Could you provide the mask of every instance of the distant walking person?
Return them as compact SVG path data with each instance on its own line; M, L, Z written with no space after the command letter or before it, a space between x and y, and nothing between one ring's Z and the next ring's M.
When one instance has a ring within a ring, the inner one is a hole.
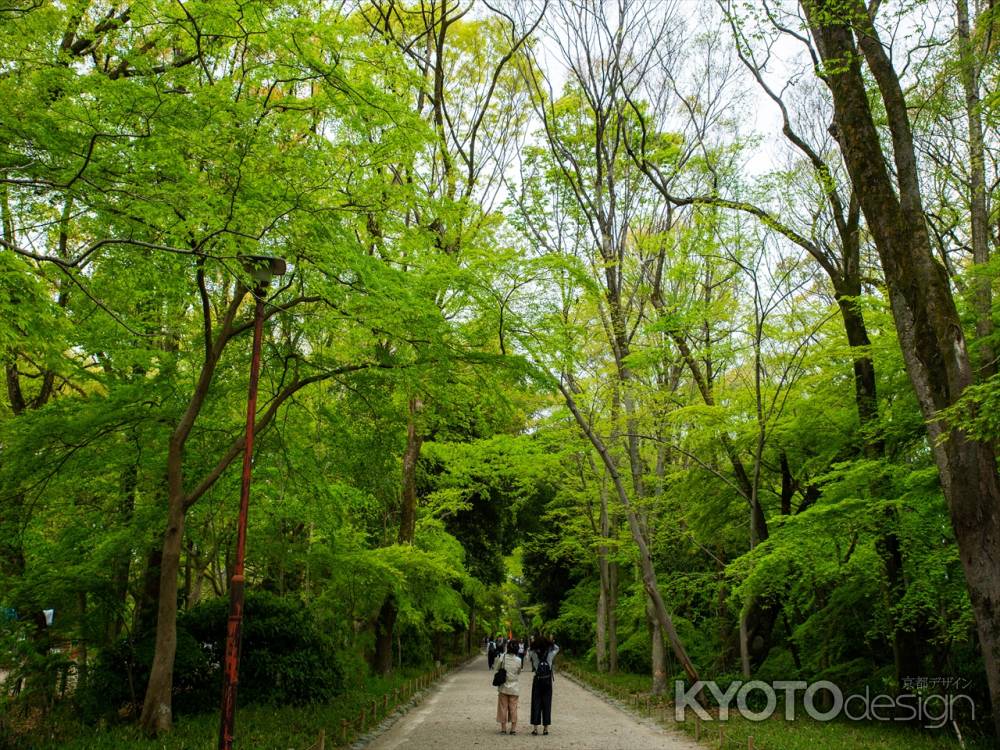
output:
M530 722L533 728L531 734L538 735L538 726L542 724L544 736L549 733L548 727L551 723L551 712L553 689L553 662L560 648L546 637L540 636L534 640L532 649L529 656L534 674L532 682L531 697Z
M497 644L490 638L487 648L488 668L492 672L497 653Z
M501 734L507 734L507 723L511 724L509 734L516 735L517 714L519 691L518 679L522 668L522 661L517 655L517 640L511 640L507 645L507 651L496 661L496 671L505 670L506 677L504 682L498 685L497 716Z

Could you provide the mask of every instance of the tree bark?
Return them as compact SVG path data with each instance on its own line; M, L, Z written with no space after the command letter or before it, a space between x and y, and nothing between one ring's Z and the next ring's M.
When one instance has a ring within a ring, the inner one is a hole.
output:
M206 307L206 352L197 383L183 415L174 429L168 443L166 472L167 482L167 521L162 544L154 658L139 723L151 735L169 731L172 726L172 704L173 668L176 646L177 592L187 496L184 488L183 454L185 443L207 397L217 364L232 333L232 324L246 291L244 286L237 284L233 299L227 308L218 337L213 342L210 338L209 312Z
M655 614L651 600L647 595L646 605L647 622L651 638L651 673L652 678L651 693L655 695L664 695L667 691L667 654L664 646L663 633Z
M739 642L740 650L741 672L745 680L749 680L751 676L751 669L749 649L749 637L747 623L747 617L741 613L739 624Z
M906 367L928 427L928 437L946 497L975 616L997 730L1000 735L1000 484L993 447L944 422L940 412L955 404L973 380L973 370L946 271L933 256L924 217L912 135L906 104L898 77L863 4L852 0L845 14L843 4L822 0L801 0L824 67L821 73L833 96L837 136L883 266L890 303ZM885 158L868 99L861 68L861 54L875 80L892 135L895 181Z
M857 297L861 292L860 288L848 295L836 290L836 297L848 343L851 348L855 390L855 401L859 416L859 422L863 429L870 428L878 417L876 374L873 362L869 354L870 342L864 317L858 308ZM880 454L879 446L874 446ZM871 442L869 437L866 442Z
M609 671L608 652L608 640L610 633L609 622L611 610L611 587L607 540L610 530L608 512L608 491L606 477L601 483L600 496L600 515L599 530L602 541L598 548L598 560L600 583L597 617L597 667L599 672Z
M997 371L996 355L989 340L993 332L991 279L985 272L989 259L989 217L987 212L984 135L980 95L981 66L976 48L971 39L968 0L956 0L959 64L964 92L968 134L969 162L969 198L972 248L974 266L978 274L973 280L973 302L976 315L976 331L980 377L987 378Z
M607 637L608 643L608 671L613 674L618 672L617 611L617 607L619 583L619 566L617 562L608 562L608 569Z
M625 514L634 541L638 547L640 568L644 588L651 601L657 621L669 640L676 656L691 681L695 682L699 680L698 671L687 654L673 624L672 619L660 592L651 555L639 520L613 458L600 438L580 411L573 396L563 383L559 381L559 388L578 425L588 438L604 462Z
M416 484L416 469L423 441L423 436L417 423L417 418L422 406L421 400L416 397L410 397L408 404L409 414L407 424L407 440L402 463L402 504L398 539L401 544L412 544L415 533L417 497Z
M600 584L597 608L596 631L596 655L597 671L602 673L608 671L607 654L607 584L607 563L602 558L599 562Z
M172 727L172 703L173 669L176 650L176 627L178 580L185 518L182 465L182 444L172 437L168 451L168 515L161 553L155 649L153 662L139 723L148 732L154 734L169 731Z

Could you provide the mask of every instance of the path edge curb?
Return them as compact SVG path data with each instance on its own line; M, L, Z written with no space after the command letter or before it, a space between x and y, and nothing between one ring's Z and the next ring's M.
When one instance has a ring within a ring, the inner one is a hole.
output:
M655 728L663 732L672 738L681 741L685 741L693 748L701 748L706 747L681 729L667 726L658 722L653 718L632 709L629 705L591 685L586 681L567 671L559 670L555 674L572 682L582 689L590 693L607 704L620 711L639 723L651 728Z
M351 750L362 750L373 742L390 729L401 719L422 703L447 677L460 670L483 654L475 653L466 659L443 672L440 677L428 686L415 693L407 702L400 705L378 724L347 745L336 745L337 748L345 748Z

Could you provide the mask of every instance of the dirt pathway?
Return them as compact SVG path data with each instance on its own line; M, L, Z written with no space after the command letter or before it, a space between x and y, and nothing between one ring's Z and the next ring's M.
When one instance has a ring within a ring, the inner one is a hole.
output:
M529 722L531 671L522 674L517 736L499 735L496 720L496 688L492 687L485 657L480 657L440 682L423 702L366 747L372 750L508 750L534 749L565 750L700 750L700 746L678 733L673 733L639 720L605 702L558 673L558 659L552 706L553 722L548 736L532 736Z

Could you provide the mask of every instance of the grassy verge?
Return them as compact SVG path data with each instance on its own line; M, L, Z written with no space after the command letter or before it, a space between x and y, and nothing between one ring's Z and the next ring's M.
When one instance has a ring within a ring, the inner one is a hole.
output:
M672 696L650 696L648 675L622 674L611 675L598 673L587 663L565 658L560 668L595 689L666 726L678 729L699 740L704 747L732 750L752 748L756 750L924 750L961 750L962 746L948 728L923 731L886 722L857 722L843 721L821 722L799 715L792 721L785 720L782 711L775 712L775 717L759 722L750 721L731 712L727 721L698 721L691 711L683 722L674 721ZM994 746L991 740L974 740L966 737L965 750L985 750Z
M406 669L384 678L369 677L361 684L341 695L332 703L298 707L253 705L239 707L236 719L236 747L248 750L306 750L316 746L321 730L325 732L327 750L342 747L381 722L386 716L444 674L448 667L428 669ZM155 739L146 738L135 726L92 727L82 724L65 709L49 715L34 732L9 739L6 746L0 733L0 748L8 747L26 750L118 750L125 748L140 750L208 750L216 747L220 719L216 711L195 716L179 716L171 733Z

